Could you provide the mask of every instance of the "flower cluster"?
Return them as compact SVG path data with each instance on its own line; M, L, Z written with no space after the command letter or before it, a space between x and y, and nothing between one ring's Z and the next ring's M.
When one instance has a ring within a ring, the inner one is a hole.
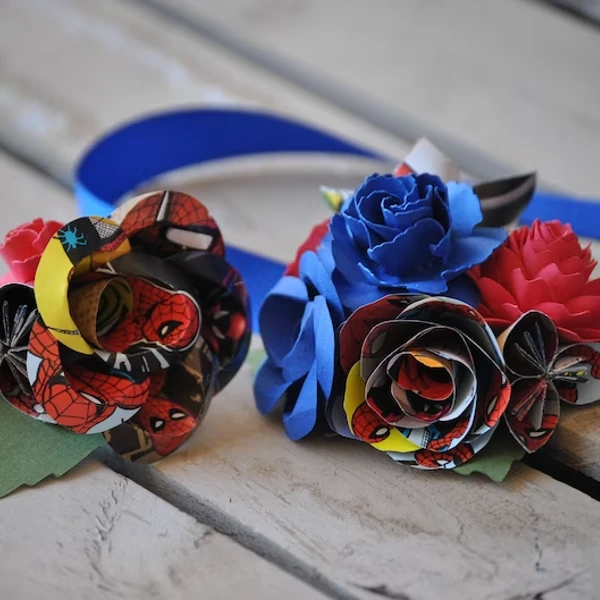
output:
M11 268L0 291L0 394L15 408L32 417L79 434L102 433L115 451L133 460L154 460L176 450L200 423L214 395L226 385L244 361L250 338L247 291L239 273L224 260L224 242L217 225L201 202L180 192L158 191L135 198L118 208L109 218L81 217L65 225L37 220L8 234L0 252Z
M281 406L286 430L292 440L306 436L320 423L339 435L361 440L399 461L423 469L453 469L474 458L501 428L510 433L523 452L535 452L548 441L558 422L561 401L584 405L600 399L600 279L591 279L596 262L569 226L556 221L535 223L508 233L505 227L488 227L488 222L508 224L532 197L532 175L473 186L454 181L444 182L437 174L416 171L405 163L391 175L372 174L353 192L324 188L337 213L313 230L282 278L263 304L260 315L261 332L267 356L255 379L255 394L259 410L266 414Z

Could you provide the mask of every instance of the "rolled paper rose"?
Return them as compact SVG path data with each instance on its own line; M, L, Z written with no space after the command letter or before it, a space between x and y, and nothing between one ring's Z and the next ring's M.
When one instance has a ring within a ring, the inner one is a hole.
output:
M344 397L333 395L330 402L339 405L328 409L328 414L333 415L343 410L349 427L335 427L335 417L329 421L339 433L353 436L388 454L395 460L421 469L451 469L469 460L488 443L505 410L510 396L510 384L504 372L504 360L492 332L478 313L465 303L445 298L427 298L407 294L390 295L356 310L343 325L340 332L340 365L347 377Z
M394 291L407 291L431 294L445 294L455 284L468 287L451 292L463 298L471 282L460 276L473 266L484 261L507 237L503 228L478 228L482 215L479 200L469 185L453 182L446 184L437 176L425 173L398 177L374 174L368 177L344 203L339 213L333 216L330 227L331 235L324 238L320 252L331 255L335 264L333 279L344 306L352 310Z
M82 434L103 433L113 448L132 460L152 461L175 450L200 423L214 395L225 386L239 368L247 352L250 336L247 293L239 274L223 259L224 243L218 227L202 203L184 194L163 190L138 197L123 205L110 218L82 217L60 228L48 243L38 264L35 280L31 322L25 345L28 390L21 389L26 398L4 395L11 404L32 416ZM18 312L15 296L9 306L9 323Z
M254 390L258 410L263 414L270 414L278 405L283 404L283 421L287 435L295 441L309 434L316 425L324 403L331 393L334 376L336 345L336 328L343 322L344 315L340 300L332 283L330 272L313 251L302 254L299 267L299 277L284 276L265 299L260 311L260 329L267 356L255 377Z
M513 325L500 335L498 340L504 355L511 384L511 395L505 418L511 433L527 452L533 453L548 442L559 421L561 399L572 404L586 404L600 400L600 344L593 345L577 344L560 347L558 332L553 322L546 314L536 311L529 311L518 319Z
M487 261L471 270L468 274L479 289L481 299L478 309L495 331L502 332L528 311L534 310L544 313L556 324L561 343L600 342L600 279L590 279L596 264L592 257L590 247L582 248L579 239L569 226L556 221L544 222L536 220L531 227L522 227L512 232L506 241Z
M44 221L40 218L22 225L8 232L4 241L0 246L0 254L11 271L0 280L0 284L12 282L25 283L32 283L42 254L49 241L59 228L63 227L61 223L54 221Z

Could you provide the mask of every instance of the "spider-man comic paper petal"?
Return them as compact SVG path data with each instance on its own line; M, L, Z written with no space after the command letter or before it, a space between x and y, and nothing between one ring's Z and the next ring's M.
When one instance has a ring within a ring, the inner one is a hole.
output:
M216 392L216 386L219 364L205 340L200 336L193 350L182 363L177 364L164 372L160 371L151 375L149 399L132 419L105 433L105 437L113 449L123 456L131 460L145 462L154 462L177 449L201 423Z
M27 375L27 360L28 342L32 327L37 317L37 312L33 288L24 284L15 283L3 286L0 290L0 393L11 405L25 413L37 418L40 414L41 408L31 394L31 389Z
M510 431L522 447L529 453L536 451L547 443L559 422L561 400L571 404L586 404L600 400L600 344L577 344L560 347L558 329L548 316L538 311L529 311L498 337L512 383L510 402L504 416Z
M89 344L82 336L69 310L68 295L71 280L93 270L112 259L130 251L130 244L120 227L112 221L97 217L82 217L67 224L57 231L45 248L36 272L34 287L38 311L57 341L82 354L93 355L93 350Z
M164 257L170 256L184 250L205 250L223 258L225 251L224 241L217 224L203 204L187 194L170 190L160 190L138 196L121 205L109 217L119 224L131 242L134 249Z
M54 423L78 433L98 433L109 429L130 418L137 412L148 396L149 386L148 378L137 381L132 379L126 374L106 367L100 360L88 358L83 365L78 363L68 365L64 363L60 344L40 318L34 323L29 339L29 349L27 357L27 372L33 396L45 414L49 416Z
M184 277L158 257L135 252L119 258L107 264L95 273L96 277L104 274L105 278L84 283L70 293L71 313L77 321L81 319L80 329L87 331L101 327L94 335L94 340L89 340L96 355L113 367L128 372L134 377L166 368L184 359L200 334L202 315L200 305L193 289Z
M219 361L219 372L217 378L217 390L225 387L242 365L248 352L252 333L250 304L246 286L239 272L221 257L209 252L191 251L180 253L168 258L166 262L173 265L179 272L185 275L194 290L194 295L201 300L203 318L201 335L204 337Z

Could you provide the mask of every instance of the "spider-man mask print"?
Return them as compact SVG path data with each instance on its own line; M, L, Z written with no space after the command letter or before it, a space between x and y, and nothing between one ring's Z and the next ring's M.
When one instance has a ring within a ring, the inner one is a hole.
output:
M246 288L239 274L223 258L225 249L220 230L202 203L180 192L160 191L136 197L117 209L108 219L87 216L65 225L49 243L40 260L42 270L26 311L18 306L20 296L12 294L7 313L24 332L10 358L27 365L27 377L19 387L16 376L1 382L0 393L14 396L12 405L31 416L82 434L102 431L115 450L132 459L154 460L175 450L201 422L213 396L228 383L242 365L248 349L251 332Z

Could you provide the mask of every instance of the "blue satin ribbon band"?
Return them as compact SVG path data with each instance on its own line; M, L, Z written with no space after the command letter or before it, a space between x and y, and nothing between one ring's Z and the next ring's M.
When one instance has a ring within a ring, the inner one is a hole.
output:
M143 184L170 171L221 159L269 153L329 153L385 160L392 163L400 161L400 157L390 158L296 121L264 112L226 109L184 109L147 116L116 129L98 140L83 156L76 170L75 193L80 214L106 216L111 212L120 199ZM522 216L521 223L529 223L538 217L544 220L557 219L571 223L577 234L588 237L597 237L600 220L600 204L560 196L538 193ZM283 274L283 263L228 245L227 258L240 272L247 283L254 316L254 326L257 330L257 310L266 294Z

